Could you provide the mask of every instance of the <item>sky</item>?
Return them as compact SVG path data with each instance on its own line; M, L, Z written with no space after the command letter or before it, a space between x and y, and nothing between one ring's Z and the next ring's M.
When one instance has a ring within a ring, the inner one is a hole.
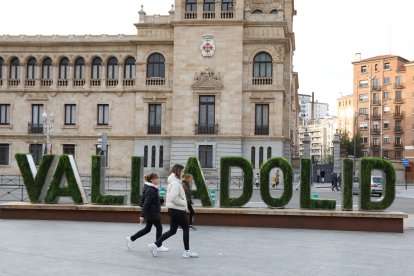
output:
M412 35L412 12L414 8L414 1L404 0L349 0L345 1L327 0L295 0L295 7L297 14L294 18L294 29L296 41L296 50L294 54L294 69L299 75L299 94L310 94L315 91L315 98L320 102L329 102L331 114L336 114L336 99L342 95L353 94L353 68L351 63L356 53L361 53L363 58L389 54L398 55L410 60L414 60L414 35ZM0 35L5 34L16 35L23 34L30 35L39 34L46 35L57 34L61 35L74 34L136 34L136 27L132 24L138 22L138 13L142 4L147 15L158 14L167 15L174 1L170 0L43 0L3 0L1 4Z

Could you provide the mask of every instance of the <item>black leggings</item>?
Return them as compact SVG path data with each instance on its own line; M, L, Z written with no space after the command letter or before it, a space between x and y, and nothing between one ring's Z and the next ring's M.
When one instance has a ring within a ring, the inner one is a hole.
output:
M188 209L190 213L189 216L189 225L192 225L193 223L194 215L195 213L193 208L191 204L188 204Z
M189 226L187 217L185 211L170 208L168 211L170 218L170 227L169 231L165 232L161 237L157 239L155 243L157 247L161 246L163 241L167 240L170 237L176 234L178 226L182 227L183 233L183 238L184 246L185 250L189 250Z
M151 231L152 226L153 224L156 228L156 239L160 239L159 238L162 234L162 226L160 220L147 220L145 228L144 228L129 238L133 241L145 235Z

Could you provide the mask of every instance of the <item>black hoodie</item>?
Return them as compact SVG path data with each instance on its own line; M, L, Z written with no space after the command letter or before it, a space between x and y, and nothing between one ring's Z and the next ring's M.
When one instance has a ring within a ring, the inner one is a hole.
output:
M158 191L158 189L154 187L146 185L144 185L143 194L143 202L141 212L141 216L147 219L148 220L160 220L160 214L161 208L160 199Z

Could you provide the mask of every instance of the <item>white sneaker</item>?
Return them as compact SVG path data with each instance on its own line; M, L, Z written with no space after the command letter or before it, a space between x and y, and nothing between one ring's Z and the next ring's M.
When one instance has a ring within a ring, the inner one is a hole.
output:
M163 245L162 245L155 250L158 252L167 252L171 250Z
M188 250L184 251L184 252L182 256L184 258L197 258L199 257L198 254L189 250Z
M148 244L148 247L153 256L153 257L157 257L158 256L157 249L157 245L156 247L155 243L151 243L153 244Z
M130 237L126 237L126 239L128 250L130 250L131 251L133 246L133 242Z

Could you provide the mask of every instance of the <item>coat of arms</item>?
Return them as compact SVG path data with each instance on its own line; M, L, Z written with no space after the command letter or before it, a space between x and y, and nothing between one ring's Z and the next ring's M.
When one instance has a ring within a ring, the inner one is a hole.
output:
M201 53L203 57L212 57L214 54L216 48L215 41L212 35L204 35L200 46Z

